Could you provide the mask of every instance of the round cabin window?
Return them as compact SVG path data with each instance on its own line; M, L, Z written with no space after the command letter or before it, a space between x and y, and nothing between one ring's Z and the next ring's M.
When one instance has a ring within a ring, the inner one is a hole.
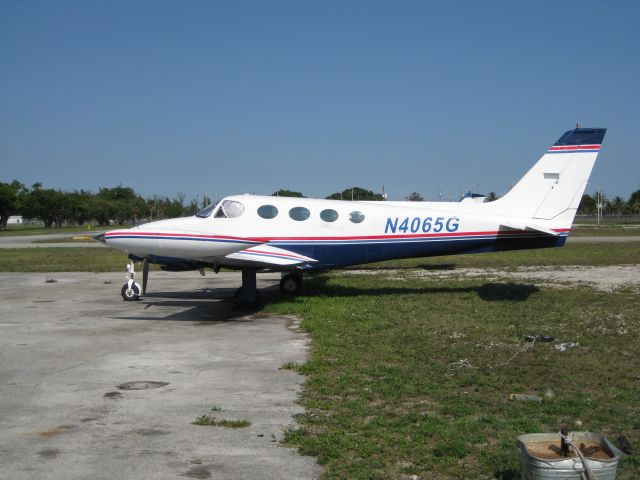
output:
M363 213L359 211L354 211L349 214L349 218L351 222L356 223L360 223L364 221L365 217Z
M325 209L320 213L320 217L323 221L328 222L333 222L337 220L339 216L337 211L336 211L332 209Z
M263 205L258 208L257 212L259 216L265 219L270 219L275 218L278 214L278 210L275 206L271 205Z
M291 209L290 208L289 215L291 219L298 221L303 221L308 219L310 215L310 211L307 208L303 207L295 207Z

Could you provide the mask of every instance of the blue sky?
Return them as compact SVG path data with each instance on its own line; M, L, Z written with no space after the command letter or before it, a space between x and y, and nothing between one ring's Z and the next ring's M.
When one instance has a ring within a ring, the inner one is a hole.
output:
M123 184L146 196L186 194L187 198L242 193L268 194L280 188L299 190L309 196L324 196L354 185L380 191L383 186L395 200L417 190L429 199L456 199L462 190L505 193L563 132L579 124L609 129L591 181L608 194L626 197L640 186L637 142L640 130L640 2L550 1L521 2L377 1L58 1L4 0L0 3L0 181L43 182L47 187L91 190Z

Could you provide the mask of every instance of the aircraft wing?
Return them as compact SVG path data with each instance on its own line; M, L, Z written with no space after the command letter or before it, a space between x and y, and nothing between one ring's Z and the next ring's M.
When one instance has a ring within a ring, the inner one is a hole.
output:
M233 261L248 262L257 266L268 267L284 267L301 265L318 262L315 259L298 254L291 251L267 245L262 243L261 245L253 246L244 250L227 255L225 258Z
M528 220L521 221L517 220L513 220L501 223L500 228L504 228L514 230L532 230L544 233L555 236L559 236L559 233L545 226L539 224L535 222Z

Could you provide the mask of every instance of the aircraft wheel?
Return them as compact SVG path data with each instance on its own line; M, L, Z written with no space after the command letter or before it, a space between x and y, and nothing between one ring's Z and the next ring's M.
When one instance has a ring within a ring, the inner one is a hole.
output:
M121 290L121 294L125 302L126 301L135 301L139 299L141 290L139 285L135 281L129 289L128 282L124 284Z
M287 274L281 279L280 283L280 287L281 291L285 294L291 295L299 292L302 286L302 279L300 276L293 274Z

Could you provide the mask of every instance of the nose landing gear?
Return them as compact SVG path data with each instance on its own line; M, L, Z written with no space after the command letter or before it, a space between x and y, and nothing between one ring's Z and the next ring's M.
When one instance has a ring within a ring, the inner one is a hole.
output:
M133 279L135 275L135 266L133 260L127 265L127 269L126 278L129 280L123 286L121 290L121 294L124 301L134 301L139 300L141 291L140 285L136 282Z

